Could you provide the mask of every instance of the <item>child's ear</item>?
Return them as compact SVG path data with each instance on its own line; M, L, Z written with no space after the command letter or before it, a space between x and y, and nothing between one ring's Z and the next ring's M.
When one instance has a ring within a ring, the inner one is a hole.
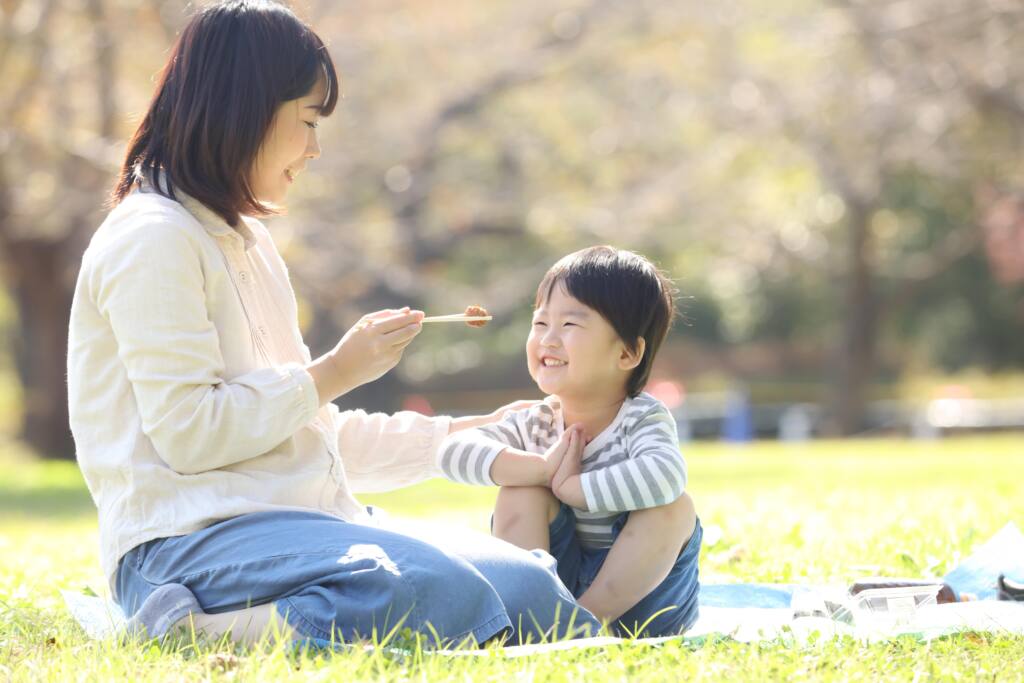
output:
M645 339L641 337L636 340L635 350L630 350L624 343L621 351L618 365L621 370L630 371L639 365L643 359L645 348Z

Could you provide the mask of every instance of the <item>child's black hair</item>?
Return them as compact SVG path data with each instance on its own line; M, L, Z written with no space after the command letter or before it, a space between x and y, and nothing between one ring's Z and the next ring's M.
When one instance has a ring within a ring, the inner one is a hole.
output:
M642 360L629 376L626 389L628 397L636 397L648 382L654 359L675 318L674 288L670 280L642 255L608 246L594 246L569 254L558 261L545 275L537 290L535 308L547 301L556 285L561 284L570 295L605 318L630 350L636 352L640 337L646 341Z

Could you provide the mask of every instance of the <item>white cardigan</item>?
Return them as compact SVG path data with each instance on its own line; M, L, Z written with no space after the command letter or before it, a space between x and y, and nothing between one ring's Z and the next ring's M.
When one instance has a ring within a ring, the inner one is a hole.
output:
M187 534L226 518L257 511L295 509L315 510L354 522L366 521L365 511L351 491L379 491L401 487L439 474L435 457L451 420L404 412L391 416L360 411L340 412L333 403L319 409L315 384L303 367L311 358L297 325L296 303L286 269L264 225L248 216L236 230L199 202L181 194L179 203L151 191L135 191L111 212L95 234L84 255L72 305L68 357L69 408L78 461L99 512L102 567L113 588L118 560L131 548L155 538Z

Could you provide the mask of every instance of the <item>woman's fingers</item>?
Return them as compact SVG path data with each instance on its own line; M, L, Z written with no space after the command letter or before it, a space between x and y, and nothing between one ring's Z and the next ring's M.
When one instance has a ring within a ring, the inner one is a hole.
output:
M410 312L411 308L407 307L400 309L385 309L365 314L362 319L365 320L372 320L376 321L385 319Z
M419 333L422 329L422 325L419 321L415 321L382 334L382 339L387 346L403 348L409 344Z
M370 322L373 328L383 334L389 333L415 322L417 323L422 319L424 315L422 311L414 310L403 310L401 311L381 311L366 315L361 319L365 322Z

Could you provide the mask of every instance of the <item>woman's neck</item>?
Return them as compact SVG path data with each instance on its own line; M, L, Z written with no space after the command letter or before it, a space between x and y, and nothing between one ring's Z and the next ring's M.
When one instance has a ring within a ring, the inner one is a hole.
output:
M565 428L577 423L582 426L585 440L588 443L608 427L615 418L625 400L624 394L615 396L592 399L577 399L559 396L558 398L561 404Z

